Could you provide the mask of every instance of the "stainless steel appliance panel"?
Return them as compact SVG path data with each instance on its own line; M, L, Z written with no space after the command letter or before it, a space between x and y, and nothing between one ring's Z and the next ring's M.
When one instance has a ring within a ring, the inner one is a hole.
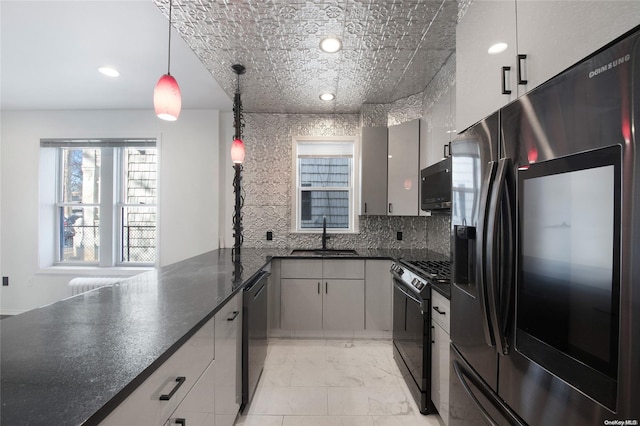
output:
M396 283L394 286L394 295L393 293L394 307L393 340L395 345L402 356L416 384L421 391L426 391L426 385L424 379L430 365L425 365L425 357L424 346L426 325L424 316L422 310L422 303Z
M249 284L245 288L243 292L243 323L242 366L242 410L250 403L263 369L267 353L268 333L268 281L269 273L263 271Z
M592 210L604 208L614 213L614 220L594 220L574 232L602 234L606 244L614 243L611 250L602 250L598 246L590 248L590 253L603 253L609 256L607 263L612 270L597 303L575 299L563 309L581 310L582 330L591 330L593 340L600 340L600 349L589 347L586 333L581 339L584 344L571 343L563 348L559 341L552 342L548 351L539 350L540 345L548 336L531 343L519 329L526 326L522 302L526 290L518 286L519 308L515 322L518 326L514 351L500 359L500 396L530 424L560 425L603 424L605 420L640 420L640 405L637 398L640 391L639 293L636 288L639 282L638 259L632 256L638 252L638 203L640 199L637 175L639 160L637 142L633 129L638 121L640 34L636 32L599 52L502 110L502 131L506 156L512 159L512 173L516 176L531 166L567 156L571 161L586 151L617 146L621 171L614 188L603 196L593 196L586 204L592 203ZM589 380L581 370L589 353L597 352L603 361L596 367L612 378L612 383L588 389ZM574 358L575 368L567 365L554 368L554 352L559 346L568 359ZM611 321L592 321L595 316L585 314L591 306ZM518 224L519 247L523 246L523 226ZM526 260L520 250L518 260L521 271ZM540 306L540 316L552 305ZM576 355L576 347L582 346L582 355ZM620 200L611 202L618 195Z
M452 250L454 254L451 289L451 338L453 343L467 361L485 380L493 390L497 392L497 357L492 336L481 265L485 261L477 257L482 253L481 245L489 193L489 181L495 174L495 167L491 166L497 161L499 121L498 114L494 114L476 125L464 131L451 145L452 161Z
M475 412L485 424L503 424L488 414L501 402L526 424L535 425L636 424L640 419L640 292L637 287L640 282L640 230L638 170L640 159L636 131L640 118L640 26L634 31L496 113L502 139L477 137L487 133L487 119L462 133L452 144L453 163L452 232L453 267L451 345L461 362L452 364L451 389L468 398L451 396L451 423L466 424ZM571 258L572 271L563 282L556 262L568 253L551 256L553 260L533 263L529 254L558 250L567 242L580 248ZM568 234L541 251L534 242L552 228ZM586 286L586 270L601 262L598 296ZM550 175L547 183L538 185L538 201L525 180ZM541 277L535 275L544 270L551 271L551 289L540 290ZM568 220L544 224L543 220L562 217L552 210L571 210ZM464 378L479 378L488 388L465 386ZM584 277L570 285L570 293L561 289L572 275ZM559 188L573 201L553 199ZM574 193L570 182L577 182L581 189ZM460 365L466 365L469 374L460 374ZM592 176L590 182L580 170ZM474 154L489 151L491 155Z

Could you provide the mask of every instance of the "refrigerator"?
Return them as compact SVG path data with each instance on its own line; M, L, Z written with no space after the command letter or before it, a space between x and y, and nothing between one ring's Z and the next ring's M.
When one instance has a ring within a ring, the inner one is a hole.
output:
M451 145L452 175L451 245L452 249L450 417L451 425L578 425L637 424L640 420L640 151L637 132L640 127L640 26L554 78L462 132Z

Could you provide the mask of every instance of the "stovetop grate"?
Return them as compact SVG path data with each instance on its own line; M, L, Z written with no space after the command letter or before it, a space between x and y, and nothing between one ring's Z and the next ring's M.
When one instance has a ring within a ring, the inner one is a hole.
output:
M450 279L450 273L451 261L439 261L429 260L425 261L421 260L415 260L413 261L405 261L410 265L412 265L417 272L424 275L428 279L442 283L449 283Z

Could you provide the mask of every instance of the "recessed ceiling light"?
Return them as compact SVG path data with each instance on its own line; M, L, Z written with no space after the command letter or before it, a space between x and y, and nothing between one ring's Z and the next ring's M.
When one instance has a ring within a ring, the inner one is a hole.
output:
M325 52L330 53L334 53L338 51L342 48L342 43L340 39L336 37L327 37L322 39L320 43L320 49Z
M98 71L103 74L110 77L117 77L121 74L115 68L104 66L98 68Z
M325 93L320 95L320 99L324 101L330 101L335 99L335 95L332 93Z
M488 52L490 54L495 55L493 54L498 54L504 52L508 47L507 43L499 42L489 47Z

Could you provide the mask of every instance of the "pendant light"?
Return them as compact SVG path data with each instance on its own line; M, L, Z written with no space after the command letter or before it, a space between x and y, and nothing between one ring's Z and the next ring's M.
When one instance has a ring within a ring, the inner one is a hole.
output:
M156 85L154 91L154 106L156 115L163 120L173 121L177 120L181 109L181 96L180 89L177 82L174 77L170 75L170 54L172 18L172 0L169 0L169 26L168 49L168 69L167 73L161 76Z
M235 133L233 142L231 148L231 159L234 164L243 164L245 157L245 147L242 138L242 129L244 126L244 122L240 90L240 75L244 74L246 70L244 66L239 64L234 64L232 69L237 76L237 84L233 107L234 117L234 123Z
M240 139L234 139L231 148L231 159L234 164L243 164L245 157L245 147L243 141Z

